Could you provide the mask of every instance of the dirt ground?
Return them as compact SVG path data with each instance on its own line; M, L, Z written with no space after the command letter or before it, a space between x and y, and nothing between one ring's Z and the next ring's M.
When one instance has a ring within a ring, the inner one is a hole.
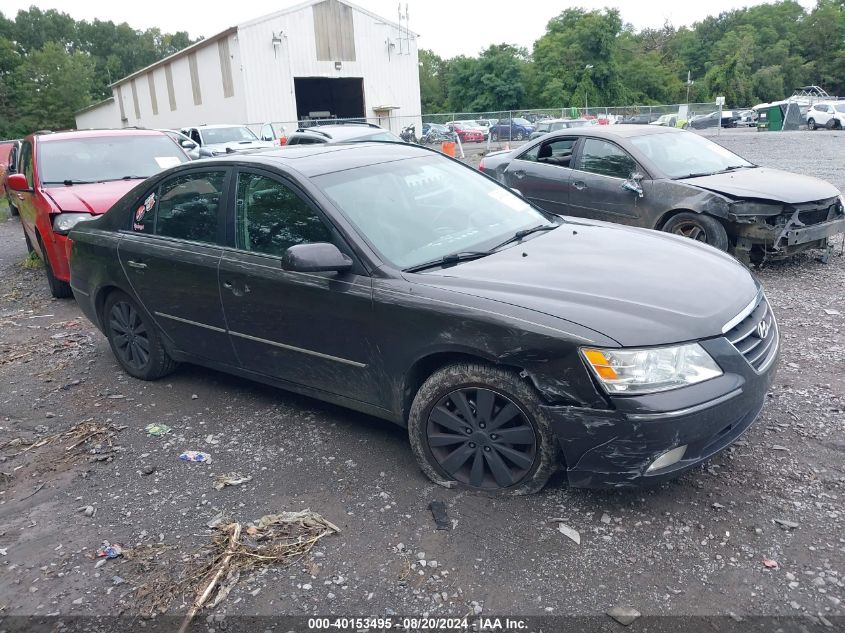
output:
M221 513L246 523L270 513L311 508L342 530L321 539L307 557L245 573L226 599L200 616L206 625L239 615L322 614L374 616L425 615L596 616L596 630L622 630L605 613L613 607L631 606L644 615L727 616L732 623L755 616L797 616L794 630L844 630L845 590L845 259L840 250L824 265L814 253L758 270L780 323L783 345L780 368L762 415L743 439L709 464L659 488L630 492L571 491L559 476L540 494L525 498L492 499L432 486L416 467L403 430L367 416L198 367L186 366L157 383L137 381L121 372L103 336L83 317L73 300L51 300L42 268L25 266L26 250L19 222L13 217L0 225L0 446L0 493L0 630L8 616L139 616L147 603L138 598L158 574L185 566L209 540L208 522ZM759 133L733 130L714 139L757 163L821 177L845 190L844 132ZM87 419L110 429L68 450L83 437L63 438L19 454L30 439L64 431ZM106 541L161 555L149 562L135 558L97 559L94 552ZM437 531L428 504L443 500L452 529ZM253 478L243 485L214 489L215 476L235 472ZM189 463L178 458L184 450L206 451L212 463ZM175 597L166 612L177 615L186 612L191 598ZM149 423L169 424L173 431L159 438L145 433ZM558 518L580 533L580 546L558 531ZM544 630L573 630L562 625Z

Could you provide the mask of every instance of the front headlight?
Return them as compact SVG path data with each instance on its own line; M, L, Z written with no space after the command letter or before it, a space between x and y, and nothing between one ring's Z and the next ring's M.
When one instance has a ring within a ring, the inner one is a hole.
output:
M88 213L70 212L56 214L53 219L53 229L55 233L65 235L75 226L79 223L95 219L95 217Z
M838 198L839 206L839 212L841 213L845 212L845 198L841 193Z
M581 352L588 365L609 394L643 394L670 390L697 383L722 375L722 371L710 355L697 342L678 346L640 349L608 349L582 348Z

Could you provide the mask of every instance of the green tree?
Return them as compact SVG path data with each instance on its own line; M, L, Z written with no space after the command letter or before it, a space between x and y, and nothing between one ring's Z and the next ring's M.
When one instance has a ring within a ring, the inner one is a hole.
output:
M419 74L422 112L444 112L447 108L447 89L446 80L447 66L442 58L431 51L426 49L419 49Z
M66 129L75 127L74 113L89 104L94 68L94 64L89 55L79 51L69 53L59 42L47 42L42 49L29 53L14 73L14 99L18 109L18 119L16 123L20 135L38 128Z

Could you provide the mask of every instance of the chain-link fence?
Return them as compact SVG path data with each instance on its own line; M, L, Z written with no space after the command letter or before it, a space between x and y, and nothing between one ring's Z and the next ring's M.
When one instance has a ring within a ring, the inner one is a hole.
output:
M376 125L391 132L404 140L439 146L444 142L455 144L456 153L461 154L467 150L480 151L491 151L509 148L548 132L585 125L648 124L685 128L702 129L709 127L718 129L723 115L717 103L685 104L609 107L581 107L478 112L461 112L340 119L305 119L298 121L254 123L248 125L261 139L273 141L289 137L298 130L306 130L314 134L331 134L329 128L319 129L325 126L343 123Z

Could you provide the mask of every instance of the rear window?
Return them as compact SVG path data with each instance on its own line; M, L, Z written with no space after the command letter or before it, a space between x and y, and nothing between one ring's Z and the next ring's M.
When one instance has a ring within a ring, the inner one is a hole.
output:
M167 168L187 162L189 158L174 141L163 133L159 135L130 135L95 137L40 142L38 149L38 164L41 182L45 185L56 184L72 181L77 183L110 181L126 179L145 179Z

